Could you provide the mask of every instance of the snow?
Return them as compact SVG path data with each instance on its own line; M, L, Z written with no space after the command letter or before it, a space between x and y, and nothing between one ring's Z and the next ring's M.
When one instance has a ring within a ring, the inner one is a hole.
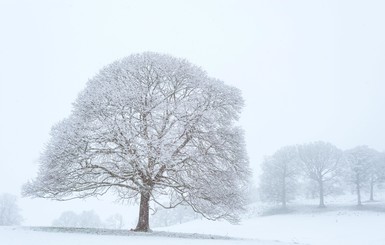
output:
M302 201L296 204L290 203L290 211L285 213L279 213L258 204L249 208L255 212L249 212L249 218L245 218L239 225L233 225L225 221L210 221L203 219L167 227L154 228L153 233L137 233L124 230L70 229L61 229L38 227L0 227L0 245L34 245L51 244L60 245L69 244L74 245L133 244L140 245L144 244L165 243L169 245L178 244L197 244L208 245L212 244L269 245L305 244L310 245L383 245L385 240L385 234L382 229L385 225L385 202L364 202L362 208L357 208L354 204L355 199L353 195L344 201L339 200L333 201L328 198L327 208L317 208L317 200Z
M384 203L365 203L364 207L359 209L352 205L351 206L331 204L325 209L320 209L315 206L302 205L299 209L295 209L291 212L282 214L259 216L245 220L240 225L232 225L226 222L216 222L204 220L197 220L187 223L170 227L164 227L158 229L160 230L174 232L195 232L205 234L212 234L230 236L253 239L273 240L291 243L296 243L314 245L340 245L344 244L355 245L383 245L385 240L385 232L382 231L385 226L385 212Z
M173 227L163 228L165 230L179 232L192 231L207 234L213 234L233 236L248 238L257 238L265 240L275 240L316 245L339 245L343 244L356 245L370 244L373 245L383 245L385 240L385 235L381 227L385 227L385 215L376 213L366 212L331 212L322 214L276 215L256 218L243 222L241 225L235 226L222 222L212 222L201 220Z
M177 245L183 244L190 245L224 245L228 244L243 245L285 245L285 243L281 243L274 241L265 241L247 240L213 237L206 237L193 234L186 234L179 236L173 233L168 233L154 232L153 234L137 233L134 234L127 231L126 235L110 233L112 234L97 234L89 233L90 230L85 229L84 233L76 232L59 232L55 230L50 232L34 230L33 228L19 227L0 227L0 245L41 245L45 244L66 245L86 245L90 244L95 245L108 245L106 244L123 245L132 244L139 245L158 244Z

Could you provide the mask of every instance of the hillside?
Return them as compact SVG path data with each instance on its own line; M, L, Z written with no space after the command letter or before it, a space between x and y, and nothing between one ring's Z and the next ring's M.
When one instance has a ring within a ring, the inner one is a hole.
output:
M347 197L342 200L330 201L326 209L320 209L313 203L291 204L286 212L276 209L256 208L256 212L253 217L246 219L239 225L232 225L226 222L215 222L204 220L197 220L187 223L169 227L158 228L160 230L174 232L193 232L205 234L210 234L239 237L253 239L272 240L295 243L317 245L341 245L345 244L354 245L383 245L385 240L385 233L382 231L385 226L385 202L366 202L363 206L359 208L354 205L354 201Z

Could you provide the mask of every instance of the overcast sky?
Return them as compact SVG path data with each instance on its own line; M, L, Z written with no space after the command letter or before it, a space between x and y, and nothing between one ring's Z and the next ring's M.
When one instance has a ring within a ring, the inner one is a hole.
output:
M28 1L0 0L0 192L20 193L21 185L36 175L38 157L48 139L51 126L71 113L71 104L85 85L102 67L119 58L135 53L146 51L154 51L185 58L200 66L212 76L241 89L246 102L240 124L245 128L249 158L256 175L264 156L271 154L284 145L302 143L318 140L328 141L343 149L365 144L381 151L385 151L385 1L324 0L314 1L305 0L201 1L116 1L76 0L70 1L40 0Z

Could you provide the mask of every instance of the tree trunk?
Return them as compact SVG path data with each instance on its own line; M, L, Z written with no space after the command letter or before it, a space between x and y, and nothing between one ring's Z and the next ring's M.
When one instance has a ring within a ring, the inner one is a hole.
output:
M282 208L285 209L286 207L286 183L285 178L283 178L282 191L282 198L281 202L282 204Z
M374 201L374 181L375 180L371 179L370 186L370 201Z
M150 193L148 192L143 192L142 194L141 192L140 207L139 214L138 223L134 231L146 232L150 231L149 222L149 205Z
M361 199L360 186L360 178L358 173L356 176L356 184L357 200L357 205L360 206L362 205Z
M323 180L320 180L319 183L319 206L320 208L324 208L325 207L324 200L324 185Z

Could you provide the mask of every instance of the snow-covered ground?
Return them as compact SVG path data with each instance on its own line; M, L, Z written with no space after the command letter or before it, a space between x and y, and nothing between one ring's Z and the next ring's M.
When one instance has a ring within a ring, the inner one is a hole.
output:
M368 211L348 211L346 212L336 211L313 214L284 214L260 217L244 221L241 225L234 226L224 222L213 222L202 220L194 221L177 226L161 228L161 230L177 232L194 232L206 234L212 234L234 236L246 238L256 238L266 240L274 240L315 245L381 245L385 244L385 234L384 230L385 224L385 214Z
M253 212L238 225L232 225L226 222L216 222L205 220L197 220L168 227L155 228L151 234L141 234L124 231L96 230L89 229L79 230L58 230L42 228L12 227L0 227L0 245L41 245L45 244L66 245L76 245L133 244L140 245L144 244L165 243L169 245L177 244L206 245L212 244L269 245L303 244L314 245L385 245L385 239L385 201L365 203L362 208L357 208L354 204L354 197L344 200L347 202L337 202L329 201L325 209L318 209L313 199L307 203L303 201L299 204L290 204L288 212L280 213L259 205L253 206ZM209 234L209 236L203 236L198 234Z
M212 236L203 236L195 234L177 234L161 232L155 232L151 234L139 233L133 234L127 231L127 234L122 234L122 232L114 233L115 232L99 234L93 233L86 229L83 229L84 233L78 232L59 232L54 230L50 231L41 231L25 227L0 227L0 245L44 245L48 244L61 245L111 245L125 245L129 244L142 245L156 244L179 245L183 244L190 245L228 245L232 244L237 245L289 245L289 243L282 243L274 241L265 241L245 239L234 239L227 237L224 238Z
M174 232L193 232L205 234L212 234L230 236L254 239L271 240L312 245L385 245L385 202L364 203L364 206L360 208L354 207L354 200L346 200L346 203L341 203L339 199L340 204L336 204L330 201L327 208L323 209L319 209L314 203L310 204L295 204L290 207L287 213L274 214L265 210L266 215L259 215L252 218L246 219L239 225L232 225L226 222L216 222L204 220L196 220L191 222L169 227L157 228L160 230Z

